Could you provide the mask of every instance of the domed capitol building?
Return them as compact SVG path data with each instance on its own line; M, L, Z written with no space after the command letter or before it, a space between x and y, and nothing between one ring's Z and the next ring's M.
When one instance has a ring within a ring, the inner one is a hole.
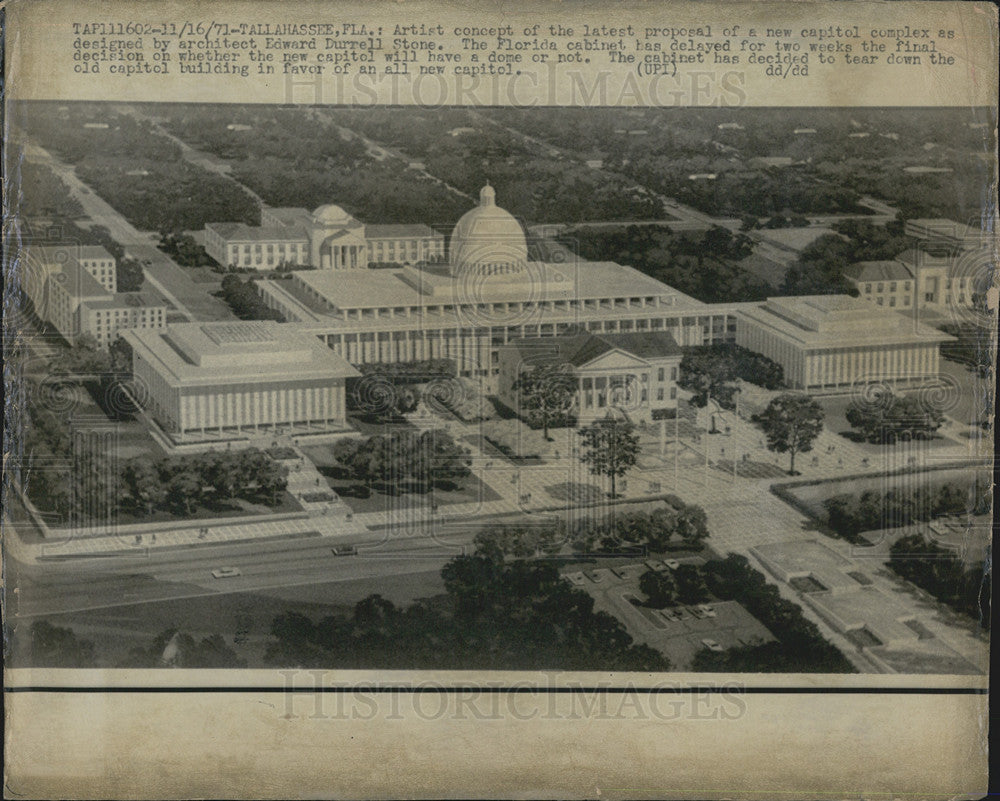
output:
M632 387L642 403L630 406L640 419L674 408L681 347L736 342L781 363L791 387L818 393L842 393L871 380L919 381L938 372L939 345L948 335L859 298L843 296L772 298L765 302L705 304L625 264L588 261L550 242L537 249L551 260L531 260L524 227L497 203L494 188L483 186L478 204L459 219L448 238L424 225L365 225L338 205L324 205L312 212L295 208L264 208L260 228L228 223L206 225L206 250L223 264L271 270L283 263L306 264L317 269L292 271L287 279L255 281L263 302L286 320L253 347L275 348L289 337L306 335L327 345L330 359L303 363L304 375L315 368L320 383L291 392L280 358L261 360L251 388L243 375L202 374L209 362L195 353L200 338L184 353L169 345L167 332L141 332L129 337L154 407L166 409L187 393L198 397L169 418L185 422L171 434L224 436L251 427L292 424L310 427L344 427L344 381L356 365L442 359L454 361L458 375L482 380L484 392L508 395L527 352L569 354L578 374L581 409L598 416L612 404L616 388Z

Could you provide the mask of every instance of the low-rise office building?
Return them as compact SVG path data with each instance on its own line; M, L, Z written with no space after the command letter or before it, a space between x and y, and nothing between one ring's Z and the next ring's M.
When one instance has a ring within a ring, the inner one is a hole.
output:
M133 370L139 402L150 412L163 431L179 442L206 437L239 436L242 432L283 427L307 432L343 429L346 415L345 380L360 373L313 335L294 326L265 321L213 323L186 323L173 325L164 331L131 330L123 334L133 351Z
M939 376L939 345L954 338L949 335L897 313L880 310L867 301L842 295L771 298L760 304L744 304L737 315L736 343L768 357L783 366L786 381L791 387L812 392L844 392L862 384L881 382L899 385L925 385Z

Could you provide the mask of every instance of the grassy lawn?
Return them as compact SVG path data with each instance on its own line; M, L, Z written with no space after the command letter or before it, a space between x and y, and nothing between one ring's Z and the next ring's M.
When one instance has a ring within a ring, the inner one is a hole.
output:
M380 486L367 487L363 485L338 464L329 445L302 446L303 451L325 478L329 487L335 491L355 513L364 513L429 507L432 502L440 506L464 503L482 503L499 500L501 496L473 474L457 483L440 482L432 492L423 492L404 481L399 488L404 491L392 495Z

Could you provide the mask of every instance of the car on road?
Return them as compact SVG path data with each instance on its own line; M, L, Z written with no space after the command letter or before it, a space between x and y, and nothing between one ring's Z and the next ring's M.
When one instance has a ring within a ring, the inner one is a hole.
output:
M710 605L706 604L699 604L696 608L706 617L714 618L718 615L715 610Z
M680 567L680 562L675 559L667 559L662 562L671 570L675 570Z
M211 574L214 578L219 579L224 578L237 577L241 575L240 569L236 567L222 567L212 570Z
M701 640L701 644L706 648L714 652L720 652L724 651L723 647L715 640L706 638Z
M358 552L356 546L349 545L347 546L341 546L333 547L330 551L336 556L346 556L357 555Z

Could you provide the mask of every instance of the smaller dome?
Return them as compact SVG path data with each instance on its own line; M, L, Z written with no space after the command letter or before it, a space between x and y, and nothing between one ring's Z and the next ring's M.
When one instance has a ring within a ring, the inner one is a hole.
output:
M317 208L313 213L313 218L316 223L327 225L348 223L351 219L350 215L340 206L333 204L327 204Z

